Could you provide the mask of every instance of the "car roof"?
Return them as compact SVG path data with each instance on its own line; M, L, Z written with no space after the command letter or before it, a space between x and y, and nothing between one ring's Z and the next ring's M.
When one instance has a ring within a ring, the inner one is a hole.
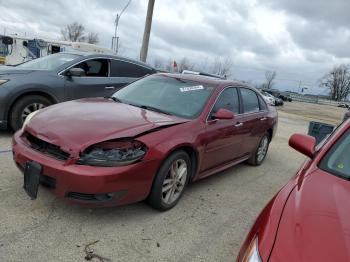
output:
M196 82L216 87L228 86L239 87L244 87L253 88L239 81L229 80L217 78L209 76L200 75L192 74L170 73L158 73L158 75L162 75L175 78L187 80Z
M70 52L63 52L67 54L72 54L87 57L85 58L90 58L97 57L115 59L122 60L128 62L129 62L142 66L150 68L155 70L157 70L148 64L140 61L139 61L124 57L112 54L106 54L91 52L72 51L68 51Z

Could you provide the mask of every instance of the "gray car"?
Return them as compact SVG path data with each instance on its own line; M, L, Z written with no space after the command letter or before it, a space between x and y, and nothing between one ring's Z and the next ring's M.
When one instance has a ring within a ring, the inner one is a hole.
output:
M0 129L12 128L14 130L20 129L26 117L32 112L55 103L87 97L109 97L118 90L137 79L146 75L156 73L155 69L144 63L112 55L85 53L58 53L27 62L14 67L0 67Z

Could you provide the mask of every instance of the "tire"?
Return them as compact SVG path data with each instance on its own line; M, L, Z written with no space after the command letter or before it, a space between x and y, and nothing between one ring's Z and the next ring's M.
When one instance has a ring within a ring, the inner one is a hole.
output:
M51 105L52 103L50 100L42 96L38 95L29 95L22 98L15 103L10 113L9 121L10 123L10 127L15 131L19 130L22 126L25 118L24 115L28 115L29 113L45 107Z
M191 163L190 158L186 152L180 150L173 153L164 161L156 175L153 184L150 194L147 200L148 204L152 207L160 211L165 211L170 209L174 207L178 202L182 195L191 176ZM185 166L187 170L185 175L185 173L183 173L180 179L182 179L181 181L173 176L174 172L170 171L176 166L178 167L177 171L181 174L180 170L182 170ZM180 192L177 190L181 188ZM168 199L168 202L165 200ZM182 186L179 184L183 184ZM171 193L173 190L173 194ZM168 189L165 191L163 190Z
M265 133L263 137L261 139L258 146L255 151L251 157L247 162L252 165L257 166L261 165L264 161L266 157L268 151L270 140L270 135L267 133ZM261 150L264 150L263 156L259 155L261 154ZM261 149L261 148L263 145L264 144L265 149Z

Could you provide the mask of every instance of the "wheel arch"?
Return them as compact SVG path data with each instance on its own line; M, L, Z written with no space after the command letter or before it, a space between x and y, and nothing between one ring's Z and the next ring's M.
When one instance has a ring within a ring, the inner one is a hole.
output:
M7 119L9 122L10 116L10 115L14 106L18 101L24 97L32 95L39 95L44 97L52 102L53 104L58 103L58 99L53 95L48 92L40 90L29 90L31 91L26 91L19 94L12 99L7 108L6 117L7 115Z
M269 140L271 143L271 141L273 137L273 129L271 128L270 127L267 131L269 135Z
M166 152L164 157L159 166L157 169L157 171L153 177L152 186L153 188L154 181L156 177L156 175L164 162L170 155L177 151L183 151L187 153L191 161L191 176L189 181L191 181L195 175L198 170L199 157L199 153L197 151L192 145L188 144L182 144L175 147L174 147L167 152Z

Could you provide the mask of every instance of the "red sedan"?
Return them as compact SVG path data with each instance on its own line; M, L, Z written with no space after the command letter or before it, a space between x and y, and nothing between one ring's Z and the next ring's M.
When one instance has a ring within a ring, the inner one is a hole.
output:
M293 179L277 193L261 213L257 219L240 251L237 261L257 262L266 261L318 261L350 261L350 206L349 202L350 196L350 119L339 126L331 136L316 147L314 138L306 135L296 134L291 137L289 142L290 146L310 158L304 164Z
M176 205L188 183L208 176L244 161L258 166L264 161L269 145L277 127L277 114L275 109L269 107L257 91L240 83L201 76L174 74L157 74L137 81L117 92L110 98L97 98L77 100L58 104L38 111L28 117L22 130L15 134L13 140L14 161L24 173L24 188L32 199L36 199L39 184L48 188L57 196L74 202L105 206L126 204L147 199L151 206L160 210L167 210Z

